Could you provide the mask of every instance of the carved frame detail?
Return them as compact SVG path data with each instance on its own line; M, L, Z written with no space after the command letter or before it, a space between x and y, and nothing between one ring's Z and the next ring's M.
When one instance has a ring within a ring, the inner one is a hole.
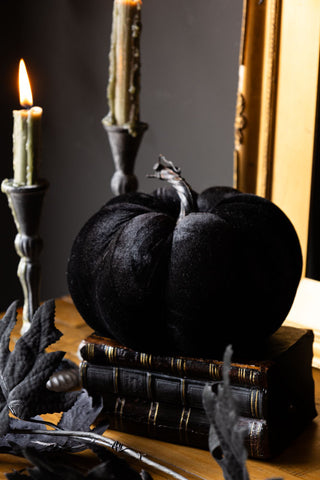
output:
M305 269L308 244L310 203L316 132L317 104L319 85L320 31L320 0L265 0L261 2L254 0L244 0L239 68L238 106L236 112L235 125L234 186L243 191L254 193L268 198L278 205L288 216L296 228L301 244L304 260L303 278L300 283L295 301L286 321L287 324L313 329L315 334L314 353L314 365L320 368L320 326L319 322L320 300L320 282L305 277Z

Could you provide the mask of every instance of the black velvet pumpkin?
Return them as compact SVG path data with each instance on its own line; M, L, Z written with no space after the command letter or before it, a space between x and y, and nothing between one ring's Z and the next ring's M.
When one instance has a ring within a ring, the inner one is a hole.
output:
M282 324L292 304L300 278L302 265L301 250L295 230L286 215L273 203L255 195L242 193L230 187L212 187L197 195L185 184L178 171L171 163L162 158L155 170L155 175L172 183L173 189L161 189L153 194L131 193L115 197L97 212L83 227L74 242L68 266L68 281L70 293L78 310L88 324L101 334L113 337L127 346L147 352L161 352L208 357L220 355L228 343L241 350L261 342Z

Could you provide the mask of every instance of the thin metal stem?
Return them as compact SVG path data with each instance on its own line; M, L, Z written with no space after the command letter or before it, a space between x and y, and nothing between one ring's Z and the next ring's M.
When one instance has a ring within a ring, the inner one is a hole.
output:
M206 480L202 477L191 473L170 464L165 464L154 456L153 458L149 457L145 454L131 448L117 441L97 434L93 432L88 432L61 430L32 430L14 429L14 433L34 434L56 436L67 436L84 441L87 443L96 444L104 446L118 454L122 454L131 458L137 460L143 464L148 466L157 471L167 475L176 480L191 480L189 479ZM173 468L180 470L183 474L177 473Z

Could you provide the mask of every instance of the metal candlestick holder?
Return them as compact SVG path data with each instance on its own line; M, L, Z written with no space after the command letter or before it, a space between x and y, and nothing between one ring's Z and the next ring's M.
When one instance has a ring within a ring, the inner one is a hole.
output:
M115 166L115 172L111 180L111 189L114 195L117 195L130 192L135 192L138 186L138 182L134 172L135 159L144 133L149 126L145 123L139 122L136 128L136 134L134 137L125 127L114 125L108 125L106 121L103 121L103 126L107 132L110 146Z
M22 287L24 299L23 312L23 320L21 333L24 333L29 327L34 313L38 307L40 302L40 291L41 269L39 259L39 255L42 249L43 243L38 233L42 206L45 193L49 185L46 180L40 180L38 184L27 186L21 186L15 185L12 179L7 179L2 182L1 189L7 195L8 201L15 223L18 232L15 238L15 247L16 251L21 258L19 263L17 272Z

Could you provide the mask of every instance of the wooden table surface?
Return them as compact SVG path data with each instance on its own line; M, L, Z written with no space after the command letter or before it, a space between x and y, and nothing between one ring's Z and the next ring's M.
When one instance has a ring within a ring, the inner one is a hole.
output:
M247 465L251 480L264 480L277 477L286 480L302 479L309 480L320 480L320 416L318 416L294 442L282 453L268 462L257 460L248 460ZM169 464L175 465L184 470L187 478L200 478L208 480L223 480L223 476L220 468L212 458L208 452L200 450L167 443L112 431L107 431L105 435L130 447L152 456L156 457ZM64 297L56 301L56 326L64 334L62 338L52 349L59 349L67 352L66 356L77 363L80 361L77 352L80 343L92 330L84 322L76 310L69 297ZM29 464L23 459L9 455L0 455L0 478L5 478L5 473L23 468ZM318 413L320 411L320 370L313 369L316 388L316 401ZM89 452L85 452L80 455L83 462L92 462L92 457ZM168 478L168 477L152 473L154 480ZM13 342L19 333L14 332Z

